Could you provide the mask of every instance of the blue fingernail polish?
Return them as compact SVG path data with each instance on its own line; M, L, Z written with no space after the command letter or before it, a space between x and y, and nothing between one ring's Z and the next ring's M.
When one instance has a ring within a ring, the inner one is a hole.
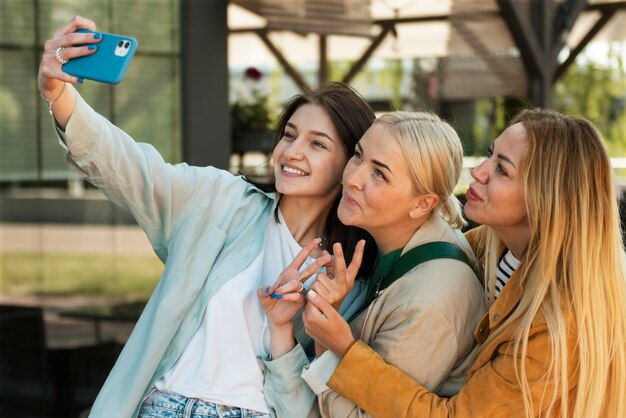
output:
M100 33L95 33L94 35L94 39L100 39L101 35Z
M90 44L88 47L89 50L95 50L97 47L98 46L94 44Z
M266 287L265 291L266 295L269 291L269 287Z
M83 83L84 82L84 78L81 77L77 79L78 84L79 83Z
M276 292L275 291L269 296L272 298L276 297Z
M277 294L276 299L282 299L283 297L283 295L278 295Z

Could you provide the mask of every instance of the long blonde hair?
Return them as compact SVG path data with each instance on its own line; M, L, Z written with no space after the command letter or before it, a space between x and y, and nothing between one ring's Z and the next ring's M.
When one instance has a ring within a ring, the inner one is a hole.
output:
M461 204L453 193L454 188L458 181L461 172L463 160L463 148L460 140L455 130L447 123L434 114L426 112L395 111L379 117L374 123L386 126L398 141L408 164L412 179L418 193L431 193L439 196L439 203L436 209L449 224L455 228L460 228L464 223L462 216Z
M600 134L592 123L582 118L544 110L523 111L510 124L521 123L527 132L528 146L521 163L521 170L530 230L530 238L519 271L524 291L520 302L509 319L490 336L484 347L514 322L520 323L515 332L513 358L519 358L514 367L522 390L527 417L556 414L559 409L562 417L588 418L626 416L624 396L626 389L626 288L624 278L624 252L620 230L619 215L611 164ZM551 364L539 410L533 410L529 385L524 363L526 358L531 324L539 313L546 319L551 343ZM499 242L492 230L486 241L486 289L493 289ZM569 330L577 334L577 346L568 345L567 334ZM576 353L579 358L574 370L568 367L568 357ZM568 385L574 377L578 386L572 394Z

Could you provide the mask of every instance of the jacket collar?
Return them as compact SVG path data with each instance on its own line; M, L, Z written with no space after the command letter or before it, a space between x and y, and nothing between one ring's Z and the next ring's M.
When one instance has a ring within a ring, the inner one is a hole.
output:
M403 255L409 250L427 242L438 241L450 241L452 237L448 231L452 228L449 225L440 215L433 213L415 232L403 249L401 255Z

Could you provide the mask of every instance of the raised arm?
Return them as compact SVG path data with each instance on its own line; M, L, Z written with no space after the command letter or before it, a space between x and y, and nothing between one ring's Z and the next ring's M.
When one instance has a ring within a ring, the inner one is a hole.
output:
M240 201L244 196L246 185L227 172L215 169L191 167L185 164L173 165L166 163L154 147L149 144L135 142L130 136L93 110L82 98L73 87L79 80L62 72L61 62L95 52L87 46L76 47L77 44L97 45L97 34L73 33L78 28L95 30L95 24L83 18L75 17L56 31L51 39L46 42L39 73L38 82L41 93L50 105L57 127L57 134L66 150L66 160L69 166L99 188L113 202L131 212L162 259L166 256L166 247L186 209L191 205L205 208L202 213L209 220L219 222L219 211L225 205L213 203L215 196L219 196L222 201L228 196Z

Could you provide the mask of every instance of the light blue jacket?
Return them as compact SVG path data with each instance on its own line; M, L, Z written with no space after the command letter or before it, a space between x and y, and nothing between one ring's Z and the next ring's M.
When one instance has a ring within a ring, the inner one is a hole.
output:
M193 167L186 164L168 165L151 145L137 142L92 109L78 94L76 108L64 132L57 130L61 145L67 150L66 162L100 189L113 202L130 211L146 234L155 252L165 264L164 272L122 352L99 394L89 416L93 418L128 418L137 416L142 402L155 382L173 366L198 328L209 300L226 282L244 269L258 256L263 245L266 225L278 205L275 194L262 192L242 178L212 167ZM344 302L340 311L345 317L350 317L365 299L360 286L356 286ZM298 340L305 346L309 343L298 318L296 326ZM269 284L277 278L267 278Z
M78 96L76 107L64 134L57 130L62 144L67 150L67 162L105 193L111 201L131 211L140 226L145 232L158 257L166 264L164 272L135 328L102 389L91 411L90 417L133 417L137 415L141 402L157 379L174 364L198 328L208 302L222 285L250 264L258 255L264 242L265 227L277 204L275 194L265 194L241 178L212 167L192 167L185 164L169 165L151 145L138 143L91 108Z

